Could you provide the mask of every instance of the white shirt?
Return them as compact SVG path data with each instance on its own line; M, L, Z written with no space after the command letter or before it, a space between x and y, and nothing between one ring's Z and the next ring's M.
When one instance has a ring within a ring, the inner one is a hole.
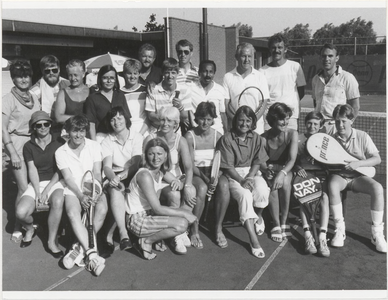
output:
M241 96L240 106L245 105L250 106L254 111L258 108L259 100L269 99L269 94L268 83L263 73L260 72L252 67L251 73L244 78L238 73L236 68L229 72L224 75L223 86L226 91L227 99L228 104L226 108L229 117L234 115L238 108L238 100L242 91L246 88L251 86L256 87L260 89L263 95L263 98L260 93L257 89L249 89L243 93L242 98ZM264 122L262 116L257 122L257 127L255 131L259 134L264 133Z
M213 80L213 85L206 95L205 90L200 83L192 85L191 92L192 104L193 108L193 112L195 112L199 104L199 103L208 101L215 104L216 110L217 118L214 119L214 125L211 127L223 134L223 126L221 117L220 113L225 113L225 98L227 98L225 89L221 85L216 83Z
M270 96L270 100L267 106L268 107L276 102L280 102L284 103L292 109L293 113L291 118L299 118L299 103L300 101L298 92L297 87L304 86L306 85L304 74L301 65L295 61L287 60L283 65L276 67L272 67L268 65L263 66L259 71L263 73L268 81Z

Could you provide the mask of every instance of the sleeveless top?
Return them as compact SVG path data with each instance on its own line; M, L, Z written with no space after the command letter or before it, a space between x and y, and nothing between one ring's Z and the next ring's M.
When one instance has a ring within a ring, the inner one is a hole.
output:
M267 132L262 135L266 140L266 143L265 148L269 157L269 159L266 164L272 164L285 165L288 160L289 156L290 143L291 141L287 132L285 135L284 143L281 145L276 149L272 148L269 144L268 140L268 136Z
M171 170L168 172L171 172L174 176L178 177L183 174L182 173L182 172L179 165L179 158L180 158L178 150L180 138L181 138L181 135L178 131L176 134L176 138L174 144L172 148L170 148L171 164ZM154 133L150 133L150 135L152 138L156 138L157 136L156 132Z
M83 107L86 100L86 99L80 102L74 101L71 99L66 90L67 89L64 89L65 101L66 105L65 114L68 115L76 115L82 113L83 113Z
M158 197L160 196L161 190L163 187L162 181L163 175L160 171L160 176L158 181L155 180L151 173L149 169L145 168L140 168L134 176L129 185L130 193L127 194L125 203L126 211L129 215L152 209L148 201L143 192L140 188L137 182L137 175L141 172L148 172L151 176L153 180L154 185L154 189Z
M196 149L196 144L194 132L192 130L188 131L192 136L193 138L194 154L194 165L197 167L207 167L212 166L212 162L214 157L216 142L217 144L217 131L214 132L214 141L213 148L211 149Z

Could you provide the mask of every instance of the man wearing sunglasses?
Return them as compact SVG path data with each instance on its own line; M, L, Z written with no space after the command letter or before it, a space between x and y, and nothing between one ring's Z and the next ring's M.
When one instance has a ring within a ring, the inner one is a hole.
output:
M46 112L50 115L52 111L55 100L60 89L63 89L70 85L69 81L61 77L60 76L60 64L59 59L52 55L47 55L42 58L40 62L40 67L42 75L43 75L41 79L37 81L37 83L31 87L30 92L34 93L38 98L42 106L42 110Z
M179 67L180 69L177 78L177 83L182 84L189 84L194 81L198 81L198 68L192 65L191 60L193 53L193 44L187 40L184 39L177 42L176 47L177 57L178 55Z

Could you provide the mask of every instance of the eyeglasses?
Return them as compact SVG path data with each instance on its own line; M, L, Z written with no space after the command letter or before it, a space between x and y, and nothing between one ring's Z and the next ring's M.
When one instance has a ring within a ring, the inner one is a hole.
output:
M59 70L58 68L53 68L49 69L45 69L43 72L45 72L43 73L47 75L51 73L52 72L53 74L57 74Z
M35 124L35 128L38 129L42 128L44 126L46 128L47 128L52 124L48 122L43 123Z
M179 50L177 51L178 55L182 55L184 53L186 56L190 54L190 51L188 50Z

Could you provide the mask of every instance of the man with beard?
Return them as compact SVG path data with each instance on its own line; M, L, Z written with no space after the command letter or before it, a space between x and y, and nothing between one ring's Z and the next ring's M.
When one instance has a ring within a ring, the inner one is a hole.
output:
M139 83L146 86L148 83L152 82L156 84L160 83L162 81L163 77L161 69L153 64L156 58L157 53L155 47L148 43L141 46L138 53L139 57L139 61L141 62L142 66L141 71L140 69Z
M251 107L255 112L258 121L257 122L255 131L259 134L264 133L264 127L263 114L266 109L269 96L268 83L264 75L257 70L253 68L252 64L254 60L254 54L255 50L252 44L248 43L242 43L237 46L235 57L238 64L236 68L224 75L223 84L226 91L226 96L225 103L227 103L226 109L228 117L228 122L229 128L232 123L232 120L239 106L245 105ZM246 87L256 87L260 89L263 95L264 100L258 90L252 88L244 92L241 97L240 105L238 102L240 95Z
M60 63L57 57L51 55L47 55L42 58L40 62L40 67L42 75L43 75L41 79L37 81L37 83L31 87L30 92L37 96L42 106L42 110L46 112L50 115L53 109L54 104L58 93L60 89L64 89L70 85L69 81L61 77L60 76Z
M223 135L227 130L227 119L225 111L225 89L219 84L214 81L214 77L216 72L216 65L214 61L210 60L204 60L200 62L199 69L199 82L192 85L191 90L193 110L195 112L200 102L214 102L216 109L217 118L214 119L214 123L212 127ZM191 119L194 123L194 116L190 111Z
M264 74L269 84L270 98L268 105L268 107L276 102L282 102L292 109L293 113L289 121L288 128L298 130L298 122L300 107L299 103L304 95L304 88L306 83L302 67L299 63L286 59L287 47L287 41L283 35L278 33L270 37L268 41L268 47L272 57L272 61L258 70ZM264 115L265 129L266 130L270 129Z
M341 103L341 105L348 104L354 109L354 119L357 117L360 105L359 100L360 95L358 87L358 83L354 75L342 69L341 66L336 66L339 59L339 52L335 45L331 44L326 44L321 48L320 55L323 68L312 78L312 96L314 103L315 111L322 113L325 119L325 125L326 133L331 134L335 132L335 122L333 118L333 112L335 107Z

